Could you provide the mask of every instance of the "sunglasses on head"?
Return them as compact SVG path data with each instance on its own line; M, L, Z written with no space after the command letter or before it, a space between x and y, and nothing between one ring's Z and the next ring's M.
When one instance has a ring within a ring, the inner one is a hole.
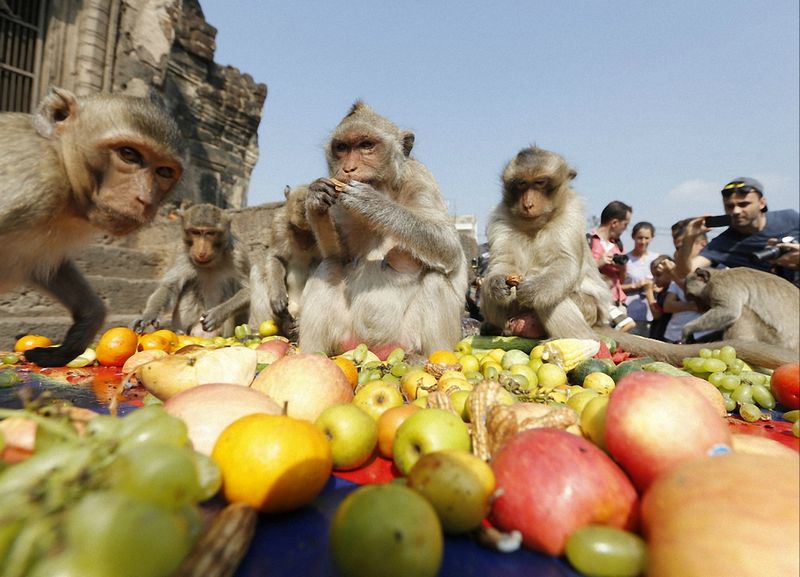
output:
M731 182L724 187L721 192L725 197L729 196L733 194L747 194L750 192L754 192L759 193L758 189L757 189L749 184L742 182Z

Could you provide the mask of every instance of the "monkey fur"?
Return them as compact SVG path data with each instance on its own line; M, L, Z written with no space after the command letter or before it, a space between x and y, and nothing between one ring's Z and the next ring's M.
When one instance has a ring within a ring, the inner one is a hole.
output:
M698 268L687 276L685 292L688 299L696 303L703 314L683 327L684 340L698 331L711 330L724 330L724 339L734 338L757 341L767 344L777 345L797 351L800 347L798 319L800 319L800 289L789 281L771 273L749 268L741 267L729 269Z
M152 220L161 202L175 186L181 177L186 146L172 117L158 104L148 99L115 94L97 94L80 98L66 90L54 87L43 100L34 114L0 113L0 185L3 191L3 207L0 213L0 240L6 256L0 263L0 292L27 283L53 296L70 311L74 321L59 347L33 349L24 354L28 360L42 366L62 366L84 351L105 320L105 305L69 257L98 233L121 235L131 233Z
M359 100L334 130L325 149L330 178L321 178L310 184L306 205L307 217L323 259L307 283L303 293L299 325L299 346L303 351L337 354L364 342L381 357L396 347L403 347L407 352L427 355L434 350L451 347L461 336L461 317L467 285L466 260L455 228L435 180L426 167L410 154L415 140L413 133L402 130Z
M134 329L140 331L149 325L159 326L158 315L167 308L172 307L171 329L195 335L208 337L220 335L229 336L233 334L235 325L247 321L246 313L250 302L250 290L249 285L250 263L248 255L231 231L230 217L222 209L210 204L198 204L181 211L184 250L180 251L158 287L149 298L140 319L134 322Z
M275 320L279 325L282 334L293 340L297 340L297 320L299 315L302 292L309 277L320 261L320 254L312 231L306 217L305 204L308 193L308 185L301 185L293 188L288 186L284 189L285 201L284 205L276 211L269 235L268 250L264 262L257 267L263 269L259 274L260 280L252 282L252 294L263 293L268 296L260 307L255 300L252 304L251 318L255 318L255 322L266 320Z
M521 150L503 171L503 199L491 216L487 230L490 260L482 292L482 309L486 320L498 330L518 334L539 331L535 336L593 338L603 335L612 338L627 351L642 357L648 356L679 365L684 357L697 356L701 348L719 348L727 344L735 348L739 357L757 366L771 368L797 360L797 350L745 339L745 334L736 334L737 338L720 342L678 345L620 332L608 326L607 312L611 301L610 291L601 277L591 256L585 234L585 216L579 200L569 185L577 173L558 155L534 146ZM521 275L523 280L515 288L509 285L506 276Z

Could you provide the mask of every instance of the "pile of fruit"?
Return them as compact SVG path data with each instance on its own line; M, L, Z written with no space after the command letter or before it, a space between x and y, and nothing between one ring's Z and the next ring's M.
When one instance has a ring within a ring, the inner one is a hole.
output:
M574 338L537 342L515 337L471 337L422 359L398 348L381 360L363 344L335 358L301 352L270 325L254 331L242 325L230 339L201 340L164 331L139 336L121 327L109 331L73 365L119 365L128 385L146 389L146 406L125 417L98 416L75 428L61 411L46 416L43 409L1 414L34 421L38 429L32 458L0 470L0 528L0 553L0 567L15 567L14 575L171 575L184 560L201 532L196 504L218 493L226 501L265 515L294 510L316 499L331 475L388 463L397 482L365 485L352 492L339 506L329 528L332 558L340 575L436 575L443 563L444 535L467 534L483 545L502 552L524 547L565 559L585 576L739 575L796 574L800 568L800 485L797 450L769 438L731 433L727 418L733 413L750 422L783 417L799 437L800 367L796 362L771 372L745 365L733 349L705 350L679 368L648 359L611 360L613 344ZM125 532L127 519L107 523L85 503L116 513L115 499L136 500L163 516L164 530L158 546L172 550L161 565L130 572L101 563L126 563L116 541L148 547ZM56 461L45 448L59 430L65 454L86 453ZM246 549L239 544L218 570L230 571ZM109 555L90 554L105 527ZM244 536L253 519L238 516L231 528ZM0 423L7 449L15 443L7 420ZM14 365L27 344L19 342L17 351L1 360ZM27 503L18 513L7 504ZM769 500L758 492L768 482Z

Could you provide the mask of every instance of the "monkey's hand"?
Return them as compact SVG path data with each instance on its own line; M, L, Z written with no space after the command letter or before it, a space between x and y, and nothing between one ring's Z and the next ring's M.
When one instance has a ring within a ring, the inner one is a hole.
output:
M280 292L280 293L270 298L270 306L275 317L280 317L289 316L288 311L288 294L285 292Z
M160 321L156 318L139 318L134 321L131 325L133 331L140 334L145 332L145 331L148 326L152 326L156 330L160 328Z
M337 201L339 193L337 189L341 187L328 178L319 178L310 184L306 201L306 208L311 211L322 214L326 213Z
M484 280L482 286L482 290L494 301L501 304L506 303L512 299L512 287L507 284L506 279L506 275L493 275Z
M226 302L215 307L204 313L200 318L200 322L204 331L209 332L213 332L221 326L228 317L227 311L224 310Z

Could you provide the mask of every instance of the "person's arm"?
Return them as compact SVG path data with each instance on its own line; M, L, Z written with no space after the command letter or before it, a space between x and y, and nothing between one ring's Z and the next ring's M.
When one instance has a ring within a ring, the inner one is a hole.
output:
M675 313L687 311L696 311L697 309L696 305L691 302L687 302L679 300L676 294L672 292L669 292L664 300L663 311L667 313Z
M778 243L775 245L783 251L780 257L770 262L774 265L789 269L796 270L800 267L800 243Z
M662 316L664 312L656 297L654 281L651 279L644 279L643 282L644 295L650 311L654 320L658 320Z
M711 260L703 256L699 255L693 256L693 250L697 237L711 230L704 225L704 217L698 217L689 222L680 248L675 252L675 267L674 276L678 278L684 278L691 272L700 267L707 267L713 264Z

